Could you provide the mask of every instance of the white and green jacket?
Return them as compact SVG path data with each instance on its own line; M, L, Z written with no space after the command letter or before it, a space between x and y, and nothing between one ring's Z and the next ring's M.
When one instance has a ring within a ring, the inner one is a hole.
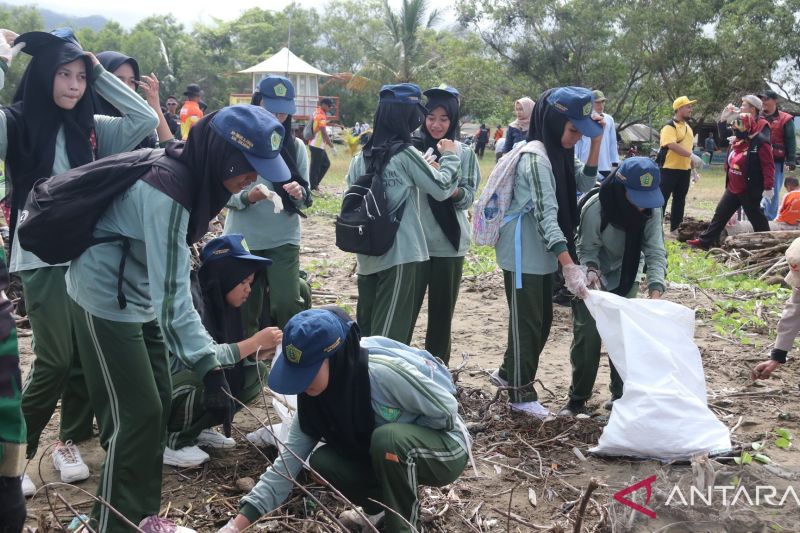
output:
M457 442L463 452L463 456L470 456L471 441L465 425L458 412L458 403L454 395L423 374L414 366L398 357L391 357L391 351L397 349L398 343L384 337L375 336L361 338L361 346L369 351L369 372L375 428L391 423L414 424L445 432ZM277 508L288 496L293 486L291 482L280 475L295 478L303 466L298 457L307 459L319 442L303 432L300 426L299 417L295 415L285 444L294 454L283 451L262 476L253 490L241 502L253 506L263 515Z

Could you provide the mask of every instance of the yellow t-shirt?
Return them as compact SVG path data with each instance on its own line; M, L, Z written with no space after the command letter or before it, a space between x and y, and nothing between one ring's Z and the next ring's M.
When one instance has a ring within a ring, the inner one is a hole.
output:
M692 152L694 135L691 127L685 122L680 122L674 121L675 127L669 125L665 125L660 132L660 146L665 146L672 143L677 143L688 151ZM679 155L672 150L668 150L666 156L663 168L682 170L689 170L691 167L691 157L686 157Z
M325 146L322 130L327 126L327 114L320 108L316 108L312 125L314 136L308 145L317 148L324 148Z

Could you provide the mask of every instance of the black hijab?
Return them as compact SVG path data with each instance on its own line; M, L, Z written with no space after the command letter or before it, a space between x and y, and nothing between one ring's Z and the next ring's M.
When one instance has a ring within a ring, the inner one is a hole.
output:
M105 70L113 74L119 67L126 63L132 67L134 73L134 77L137 82L140 80L140 71L138 63L135 59L116 51L105 51L97 54L96 57ZM95 91L93 93L95 110L95 114L105 115L115 117L121 117L122 113L115 107Z
M372 165L378 173L385 167L388 162L385 157L391 147L396 143L411 144L411 133L421 126L424 121L424 116L421 106L395 103L379 103L378 107L374 116L373 127L373 133L362 151L366 167Z
M642 212L627 199L625 186L617 177L617 169L600 184L599 199L601 206L601 231L605 229L609 224L625 232L625 245L621 270L620 281L618 287L610 292L622 296L626 296L635 283L639 267L645 225L653 210L649 209Z
M74 42L62 41L37 48L19 83L11 106L2 109L7 118L8 147L5 161L11 190L12 224L16 223L16 211L23 207L28 194L37 180L51 176L54 162L56 141L59 130L63 127L67 153L71 169L94 161L96 153L92 97L86 94L91 92L92 63L81 47ZM72 110L66 110L56 105L53 95L54 80L57 69L61 66L79 59L85 61L87 90Z
M245 337L241 308L229 305L225 299L227 294L246 278L264 267L260 263L232 257L225 257L204 262L199 271L198 277L202 296L203 308L200 313L205 327L215 342L222 344L236 343L242 341ZM231 367L225 369L226 379L234 397L243 390L245 378L244 371L244 360Z
M293 119L293 115L288 115L282 124L284 128L284 138L280 153L290 172L291 178L285 182L277 183L273 183L273 187L275 191L281 198L285 210L291 213L296 213L303 218L307 218L307 215L296 207L293 198L284 190L283 185L293 182L297 183L303 188L304 196L308 199L305 206L310 207L311 203L311 196L309 192L309 183L302 175L299 170L296 154L296 145L294 133L292 125ZM257 91L251 96L251 105L256 105L261 106L263 95Z
M550 161L556 184L556 196L558 207L558 224L567 241L568 248L573 260L577 260L574 241L579 218L577 203L577 190L574 165L574 148L566 149L562 147L561 140L565 125L568 120L567 116L557 111L547 100L554 89L548 89L540 95L533 110L527 141L536 140L543 142Z
M427 195L427 200L433 215L448 240L457 252L460 245L461 231L452 197L441 201L434 199L431 195ZM450 121L450 125L443 138L455 140L459 119L459 103L457 97L443 91L437 91L429 95L426 106L429 113L439 107L443 108ZM426 124L423 120L419 136L413 139L415 147L424 153L431 147L437 158L441 156L437 146L438 141L431 136L427 129Z
M338 452L349 457L362 457L368 455L375 419L371 403L371 395L367 349L360 346L361 333L357 324L342 310L335 306L322 307L335 314L343 323L348 332L343 346L329 358L329 385L322 393L315 397L302 393L298 395L298 413L300 425L303 432L318 440L323 440L330 445Z
M167 172L155 172L147 174L144 179L177 200L190 211L187 239L188 244L198 242L206 233L210 222L221 210L230 198L231 194L222 183L230 177L225 173L234 160L239 168L244 165L249 171L254 171L244 159L242 152L219 135L212 129L211 122L216 112L204 117L194 125L189 140L167 144L166 151L167 155L184 163L190 169L193 179L189 190L184 182Z

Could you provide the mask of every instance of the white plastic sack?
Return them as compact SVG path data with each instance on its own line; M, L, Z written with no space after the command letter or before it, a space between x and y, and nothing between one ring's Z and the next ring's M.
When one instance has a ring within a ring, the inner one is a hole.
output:
M613 363L624 382L624 396L615 402L609 421L595 447L590 452L606 455L654 458L665 461L686 460L696 453L720 453L731 449L730 435L726 426L708 409L704 373L698 348L694 343L694 311L678 304L664 300L628 299L607 292L591 291L585 302L596 322L598 330Z

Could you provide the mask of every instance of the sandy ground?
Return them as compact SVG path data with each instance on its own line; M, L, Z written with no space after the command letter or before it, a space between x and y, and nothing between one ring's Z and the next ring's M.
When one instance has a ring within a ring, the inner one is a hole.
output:
M583 514L583 531L800 531L800 504L790 499L781 507L733 505L726 512L697 505L680 507L662 505L674 479L693 476L691 465L662 465L656 462L591 457L586 450L596 443L605 421L601 405L608 397L608 364L604 357L590 405L601 415L590 420L537 420L508 412L503 394L494 404L496 388L490 384L486 372L499 366L506 346L508 310L499 273L464 280L453 326L453 366L461 363L461 353L469 357L466 368L458 375L464 412L476 437L475 452L479 477L470 469L449 488L423 490L426 528L433 531L572 531L579 514L581 492L593 477L600 482ZM747 444L765 439L771 444L776 428L787 428L795 435L800 434L798 411L800 373L796 364L785 365L773 380L753 386L748 377L751 366L764 357L764 352L718 337L711 327L699 321L695 339L701 351L710 401L721 420L734 430L734 441ZM169 509L169 516L201 531L216 531L234 512L242 493L234 484L242 476L258 477L267 461L242 436L260 425L252 416L246 413L236 416L237 448L227 452L212 451L212 462L199 469L180 470L165 466L162 511ZM357 290L353 258L333 247L333 219L319 214L305 222L301 261L315 287L315 304L338 303L355 311ZM555 412L565 403L570 377L571 318L569 309L556 306L552 331L538 370L540 401ZM755 465L712 464L718 484L757 479L764 483L792 484L800 496L800 459L795 446L784 451L768 443L771 470ZM296 491L292 501L273 518L256 526L273 531L324 531L322 510ZM613 501L614 492L655 474L659 476L650 506L659 514L653 519ZM36 483L58 481L46 451L57 435L58 411L44 434L40 453L27 468ZM94 492L104 454L96 439L79 446L93 475L77 487ZM665 297L700 311L713 307L708 295L686 289L670 290ZM51 509L44 490L29 501L29 524L42 526ZM80 510L89 510L90 498L76 489L57 487L56 491ZM30 337L21 339L22 361L26 372L31 362ZM427 316L424 307L412 344L421 345ZM333 510L338 505L316 484L311 491ZM59 518L67 521L71 513L49 491ZM263 401L253 411L263 418Z

